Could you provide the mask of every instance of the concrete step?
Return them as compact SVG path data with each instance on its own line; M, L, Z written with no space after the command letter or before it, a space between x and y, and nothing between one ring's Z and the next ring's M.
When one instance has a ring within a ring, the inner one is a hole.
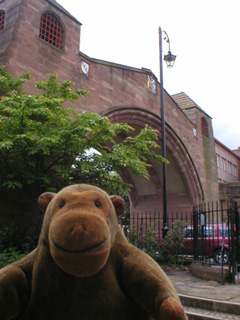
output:
M205 319L221 319L225 320L232 319L240 319L240 303L235 303L215 300L202 298L198 297L189 296L180 294L179 296L181 300L185 310L190 320L195 319L200 319L198 320Z
M235 320L240 319L240 315L235 315L217 312L213 311L205 310L197 308L188 307L184 306L185 313L187 314L189 320L222 320Z

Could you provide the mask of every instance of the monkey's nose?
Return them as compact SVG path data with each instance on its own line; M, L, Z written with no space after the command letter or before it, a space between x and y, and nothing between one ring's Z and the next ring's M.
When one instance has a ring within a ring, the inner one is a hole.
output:
M70 231L70 235L76 240L80 239L81 238L83 234L86 230L85 226L81 224L77 225L75 225L71 227L69 231Z

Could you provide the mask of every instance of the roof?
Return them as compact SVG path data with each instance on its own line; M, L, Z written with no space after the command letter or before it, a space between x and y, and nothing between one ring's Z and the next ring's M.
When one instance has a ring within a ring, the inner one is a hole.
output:
M111 66L117 68L129 70L135 72L143 73L147 74L152 75L157 79L156 77L150 69L144 68L139 68L123 65L121 64L108 61L94 58L90 57L84 53L80 51L79 54L81 56L85 58L94 63Z
M182 92L180 93L179 93L172 95L172 97L174 100L179 106L183 111L188 110L186 109L196 108L207 115L210 119L211 118L198 104L189 97L186 93Z
M215 145L217 145L221 148L224 149L238 159L239 162L240 158L238 154L234 152L236 150L232 150L230 149L220 141L218 139L214 138Z
M73 20L79 24L82 25L76 18L72 15L62 6L55 0L47 0L45 1L49 3L58 9L62 12L66 14L68 16Z

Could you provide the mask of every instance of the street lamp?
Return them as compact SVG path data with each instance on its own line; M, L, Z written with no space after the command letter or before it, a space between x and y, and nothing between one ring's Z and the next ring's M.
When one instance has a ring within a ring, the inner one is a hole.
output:
M168 43L169 47L168 54L164 56L164 61L166 61L167 65L167 67L173 67L176 57L175 55L172 55L170 48L170 41L167 33L164 31L159 27L159 47L160 69L160 86L161 106L161 110L162 132L162 155L165 159L166 157L165 132L165 122L164 101L164 96L163 75L163 67L162 46L162 39L163 39ZM163 233L163 237L165 237L168 231L167 214L167 204L166 183L166 164L164 161L163 166L163 227L162 231ZM163 32L164 34L164 39L163 36Z

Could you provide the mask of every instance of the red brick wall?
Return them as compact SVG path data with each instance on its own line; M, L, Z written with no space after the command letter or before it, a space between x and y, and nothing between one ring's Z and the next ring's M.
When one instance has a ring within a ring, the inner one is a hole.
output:
M220 193L220 197L221 201L224 201L224 205L226 206L226 202L232 200L230 199L234 199L238 204L239 209L240 207L240 182L238 181L239 182L227 183L220 183L219 185Z
M34 81L41 80L45 74L52 73L58 73L60 80L73 79L79 87L81 82L78 70L80 70L80 61L78 57L80 42L80 24L75 21L45 0L39 1L25 0L19 1L13 0L9 0L0 5L1 9L6 10L6 26L1 33L0 38L0 46L4 55L4 64L7 65L8 71L13 72L17 75L30 71ZM39 38L39 31L41 14L46 11L51 11L59 18L63 25L65 30L65 44L63 50L55 48ZM6 47L6 40L2 38L8 38ZM30 87L32 91L34 87ZM5 45L2 46L3 41Z
M19 2L15 0L8 0L0 4L0 9L6 10L6 27L0 34L1 60L6 65L8 70L18 75L24 72L31 71L34 82L41 79L48 73L57 73L60 80L73 80L78 88L90 90L91 95L82 98L73 106L80 112L84 110L93 111L101 114L113 108L129 106L141 108L160 117L160 88L157 82L156 93L150 92L147 88L148 77L153 76L150 70L127 67L90 58L79 52L80 38L80 24L63 12L45 0L23 0ZM187 172L187 165L192 161L191 168L193 177L199 175L204 191L205 197L214 200L218 197L218 187L216 175L214 145L211 124L211 120L207 119L210 130L209 142L204 145L201 133L201 115L197 112L191 115L191 121L176 104L170 96L165 91L165 121L174 134L174 142L168 141L169 151L174 157L175 167L179 168L179 179L186 182L188 179L190 187L191 176ZM65 32L65 44L62 50L55 48L39 38L40 15L47 10L54 12L63 24ZM186 199L179 202L193 204L187 188L184 195L170 196L171 202L177 204L178 199ZM81 72L81 60L89 63L90 69L88 76ZM26 90L32 93L36 92L35 87L31 84L26 86ZM160 192L154 183L157 195L160 200ZM140 126L144 126L147 122L143 118ZM196 138L193 133L193 128L197 129ZM183 154L191 159L185 160ZM117 121L116 111L113 118ZM182 151L180 159L179 147ZM172 139L170 133L167 139ZM159 121L157 125L160 132ZM176 146L176 153L173 147ZM158 177L161 185L160 177Z

